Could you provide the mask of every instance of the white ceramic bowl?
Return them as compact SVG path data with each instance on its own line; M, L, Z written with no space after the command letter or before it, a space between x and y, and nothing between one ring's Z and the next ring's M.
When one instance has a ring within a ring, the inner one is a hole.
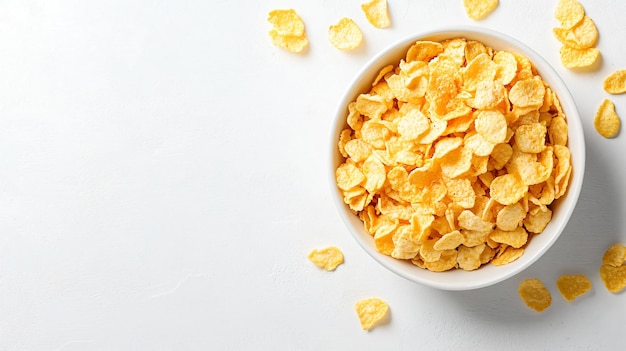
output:
M385 49L369 61L350 84L337 109L331 134L329 174L333 200L345 224L355 239L366 252L383 266L409 280L443 290L469 290L488 286L513 276L525 269L542 256L554 243L563 231L576 205L582 187L585 164L585 148L583 131L576 106L572 97L564 83L555 71L539 54L520 42L504 34L484 28L462 26L424 32L414 35L399 41ZM337 148L339 133L346 127L347 105L361 93L367 92L380 69L389 64L397 64L412 44L418 40L426 40L439 41L456 37L462 37L479 41L499 51L503 50L520 53L530 59L543 79L548 83L559 98L568 121L569 133L569 146L572 157L572 173L567 194L553 203L553 217L543 233L532 238L522 257L512 263L502 266L486 265L474 271L455 270L444 272L431 272L413 265L409 262L395 259L377 252L371 235L365 231L363 223L345 204L335 181L335 169L344 161Z

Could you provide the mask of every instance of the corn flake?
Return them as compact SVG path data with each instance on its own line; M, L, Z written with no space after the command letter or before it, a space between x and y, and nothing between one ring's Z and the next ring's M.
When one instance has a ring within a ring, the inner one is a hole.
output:
M522 181L520 177L514 174L505 174L497 177L491 182L490 190L492 198L500 203L504 205L510 205L515 203L522 199L529 189Z
M507 131L507 123L503 114L499 111L487 110L483 110L479 112L475 121L475 127L477 132L486 140L494 144L502 143L506 139Z
M626 288L626 266L622 266L616 267L608 265L602 265L600 268L600 277L604 284L607 289L608 290L613 293L617 293Z
M481 255L485 248L485 244L483 243L473 247L468 247L464 245L459 246L457 251L457 261L459 268L468 271L475 270L481 266Z
M308 45L308 41L304 29L304 23L295 10L291 9L285 10L276 10L269 12L268 21L273 25L273 29L269 33L271 40L274 45L295 53L301 53Z
M495 242L508 245L514 248L519 248L526 244L528 238L528 234L526 230L522 227L517 227L511 231L506 231L496 228L488 237Z
M346 17L341 19L338 23L329 27L328 34L330 43L338 49L343 50L351 50L357 48L363 42L363 35L359 27L352 19Z
M595 46L599 35L597 28L591 18L587 16L584 16L583 20L573 27L571 29L555 28L553 30L555 37L563 44L576 49L586 49Z
M457 230L448 233L444 235L436 241L433 247L436 250L453 250L463 243L463 235Z
M443 52L444 49L442 44L438 42L428 41L418 41L412 45L407 52L406 57L406 62L421 61L428 62L432 59L438 55Z
M356 302L355 307L357 314L363 330L369 330L376 325L376 323L383 319L387 313L389 308L387 303L379 298L368 298Z
M537 279L526 279L520 283L518 289L518 293L523 302L531 309L537 312L541 312L548 308L551 304L552 300L550 293L541 281Z
M497 0L463 0L465 10L468 16L469 17L474 20L480 20L484 18L492 12L498 7L499 1Z
M391 23L387 6L387 0L373 0L362 4L361 7L367 19L374 27L379 28L384 28L389 27Z
M333 246L330 246L325 248L312 250L308 255L308 259L313 263L319 267L327 271L331 271L335 270L338 266L344 262L344 258L342 252L338 248Z
M622 266L626 261L626 246L619 244L614 244L606 251L602 259L602 264L617 267Z
M503 251L498 252L495 258L490 262L494 265L499 266L507 264L513 262L523 255L524 251L524 248L515 248L504 245L500 245L500 250Z
M620 129L621 123L620 119L615 110L614 104L611 100L605 99L599 107L594 119L594 126L597 132L601 135L606 138L611 138L615 137L618 133Z
M547 129L543 124L537 122L537 123L526 124L518 127L514 136L516 144L520 151L528 153L538 153L542 151L546 148L545 141Z
M585 294L591 289L592 285L588 278L584 275L565 275L558 278L556 282L557 287L560 293L567 302L572 302L578 297Z
M583 6L576 0L560 0L557 6L555 13L555 17L560 23L562 28L566 29L570 29L584 19L585 13Z
M578 49L565 45L560 48L560 56L562 65L567 68L586 68L590 67L597 61L600 56L600 51L595 48Z
M617 70L605 78L603 85L605 91L610 94L620 94L626 92L626 70Z

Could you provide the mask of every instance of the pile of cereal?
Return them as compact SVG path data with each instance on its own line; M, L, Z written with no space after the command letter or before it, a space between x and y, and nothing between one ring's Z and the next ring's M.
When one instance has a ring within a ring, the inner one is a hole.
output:
M346 203L363 221L379 252L433 271L444 271L456 268L474 270L487 263L502 265L512 262L521 256L531 237L542 232L552 218L551 203L566 193L571 171L567 121L556 95L538 74L528 58L513 52L497 51L477 41L456 38L441 42L419 41L413 44L399 64L384 67L373 82L370 92L361 94L348 106L347 127L340 133L338 148L345 160L336 170L336 181Z

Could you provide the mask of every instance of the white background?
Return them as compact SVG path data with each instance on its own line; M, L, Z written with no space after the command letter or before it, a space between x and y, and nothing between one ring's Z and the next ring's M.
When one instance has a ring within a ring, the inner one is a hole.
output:
M626 68L626 1L581 1L599 29L602 66L595 72L572 72L560 66L553 14L557 1L505 1L486 19L477 23L466 17L461 0L388 0L393 26L377 30L366 21L358 0L270 0L266 1L150 0L85 1L6 0L0 6L0 350L227 350L470 349L493 350L536 349L593 350L621 348L626 327L626 294L609 294L599 279L598 271L604 249L616 242L626 242L624 209L626 138L603 139L593 129L593 116L602 99L610 97L626 119L626 97L605 94L602 79L615 69ZM565 80L577 102L586 134L587 165L581 199L565 232L545 256L527 270L506 281L487 288L464 292L439 291L410 282L377 265L353 240L332 205L327 173L330 126L339 100L358 70L381 49L408 35L443 25L471 24L499 30L522 41L543 55ZM294 7L304 20L311 47L305 55L295 55L270 45L268 11ZM327 42L327 27L345 16L353 18L365 33L365 45L351 53L337 50ZM368 332L362 331L353 308L356 300L376 295L390 304L390 320ZM553 296L552 306L540 315L526 308L516 294L520 280L531 277L543 279ZM553 283L561 274L585 273L594 285L590 293L572 303L564 302ZM335 272L323 272L305 259L310 249L334 244L343 250L346 260Z

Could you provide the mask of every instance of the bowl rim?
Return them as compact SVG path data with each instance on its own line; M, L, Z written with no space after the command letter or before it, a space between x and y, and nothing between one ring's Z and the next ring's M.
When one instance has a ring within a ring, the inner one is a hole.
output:
M445 26L431 30L419 31L394 42L377 53L357 72L348 85L335 111L331 126L330 139L329 181L332 198L343 222L352 236L366 253L385 268L408 280L442 290L471 290L490 286L512 277L523 271L543 256L562 234L577 204L580 194L584 176L586 157L584 132L576 104L566 84L551 64L529 46L506 34L495 30L476 26L459 25L457 26ZM365 76L379 70L389 63L397 64L399 59L392 60L389 56L398 56L398 52L405 53L409 46L418 40L442 40L457 37L463 37L480 41L498 51L507 50L519 52L528 58L541 76L557 94L568 121L568 147L571 153L572 170L566 195L553 205L561 208L564 201L567 206L558 212L560 221L556 222L554 216L549 226L554 227L554 234L533 253L525 252L521 258L514 262L496 268L501 269L503 273L487 278L471 281L450 279L440 280L426 279L421 275L447 275L472 274L488 267L482 267L478 270L469 272L460 270L441 272L432 272L413 266L410 272L421 272L416 275L408 273L406 269L399 269L399 264L407 263L380 253L372 246L370 233L367 238L361 233L365 232L361 220L352 213L344 202L336 185L335 174L339 154L337 144L339 134L346 125L347 105L363 92L357 86L366 86L364 81L370 84L375 75L366 81ZM576 145L570 145L573 131L576 136ZM361 232L355 226L354 217L361 223ZM493 46L508 46L503 48ZM390 55L397 50L396 55Z

